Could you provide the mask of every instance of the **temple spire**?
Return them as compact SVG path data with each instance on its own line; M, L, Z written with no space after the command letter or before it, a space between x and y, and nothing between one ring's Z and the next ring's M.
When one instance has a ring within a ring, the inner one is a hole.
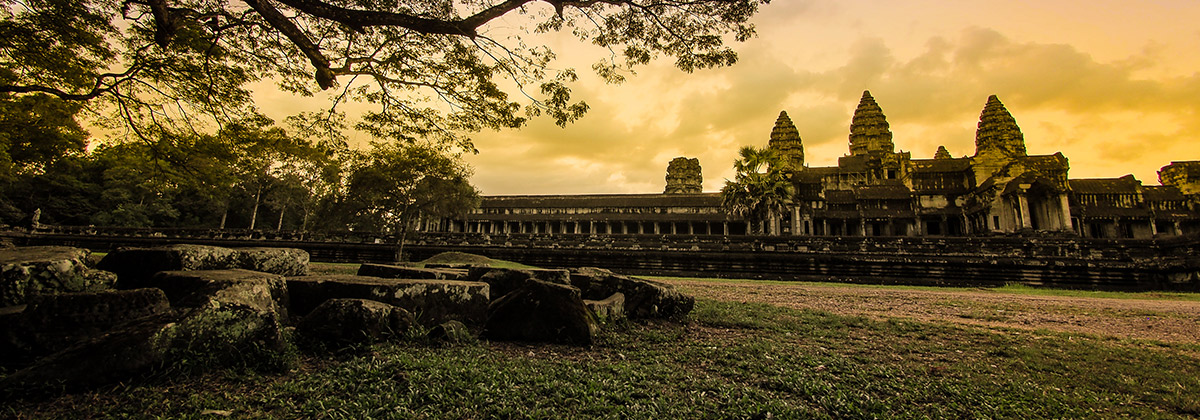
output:
M982 111L976 135L976 156L993 152L998 152L1006 156L1023 156L1027 155L1024 139L1019 127L1011 114L1000 101L996 95L990 95L983 111Z
M804 154L802 142L798 130L793 123L785 111L781 111L770 134L769 147L777 151L785 161L789 170L799 170L803 169L804 161Z
M889 125L880 107L868 91L864 91L863 95L853 116L849 136L851 155L861 155L880 151L890 153L894 153L894 145Z
M944 145L938 147L937 151L935 152L934 159L951 159L952 157Z

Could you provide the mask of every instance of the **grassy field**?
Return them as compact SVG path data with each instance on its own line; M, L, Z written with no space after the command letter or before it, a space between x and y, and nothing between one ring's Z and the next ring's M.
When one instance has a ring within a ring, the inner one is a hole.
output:
M717 300L700 296L693 314L678 322L633 322L608 327L591 348L483 341L452 345L423 342L386 343L338 355L304 356L289 372L222 371L201 376L157 377L142 382L64 396L0 401L0 418L544 418L1192 418L1200 416L1200 343L1178 344L1033 330L984 328L898 319L876 319L750 303ZM314 271L347 271L349 266L314 264ZM1021 288L981 293L1031 293Z

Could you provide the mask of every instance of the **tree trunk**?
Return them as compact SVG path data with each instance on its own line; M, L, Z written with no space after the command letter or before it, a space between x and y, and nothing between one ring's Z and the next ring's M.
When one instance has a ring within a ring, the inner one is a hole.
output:
M284 214L286 210L286 206L284 206L280 208L279 220L278 218L278 220L276 230L278 231L282 230L282 225L284 217Z
M395 258L397 262L403 261L403 256L404 244L408 228L409 214L409 203L406 203L401 217L400 234L398 242L398 247Z
M255 200L254 205L252 210L251 221L249 227L250 231L255 228L258 209L260 204L261 194L262 189L259 187L255 195Z
M228 205L226 205L223 211L220 222L219 229L223 230L226 228L226 224L228 213L229 212Z

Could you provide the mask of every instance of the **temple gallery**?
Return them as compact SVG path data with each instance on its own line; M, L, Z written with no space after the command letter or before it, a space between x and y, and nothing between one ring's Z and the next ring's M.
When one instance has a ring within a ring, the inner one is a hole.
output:
M1069 179L1069 159L1062 154L1028 155L1023 134L1013 116L996 96L989 97L982 111L976 133L974 155L955 158L942 146L928 159L915 159L906 151L897 152L889 124L880 106L869 92L864 92L850 122L849 153L839 158L836 167L807 167L801 135L785 111L780 113L770 133L769 147L780 155L793 192L785 207L762 222L758 229L722 208L720 193L701 193L702 171L697 159L677 158L669 162L663 194L529 195L483 197L480 207L464 217L422 221L419 230L435 232L618 235L659 234L713 235L744 235L751 232L779 235L845 236L978 236L1012 234L1043 235L1063 234L1091 238L1147 238L1182 235L1200 231L1200 161L1174 161L1159 170L1160 185L1144 185L1130 174L1119 178Z

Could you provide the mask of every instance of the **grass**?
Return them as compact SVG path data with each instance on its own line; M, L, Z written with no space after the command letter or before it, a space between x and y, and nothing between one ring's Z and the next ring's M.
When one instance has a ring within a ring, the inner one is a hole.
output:
M916 286L902 285L882 285L847 283L812 282L746 279L702 278L659 276L638 276L652 279L709 282L720 284L741 283L785 285L802 285L806 287L827 287L871 288L902 290L947 291L965 291L1012 294L1017 295L1051 296L1092 298L1131 299L1200 301L1200 293L1159 291L1132 292L1082 290L1050 288L1042 288L1016 283L1010 283L1001 287L986 288L972 287Z
M228 370L197 377L181 377L42 400L0 401L0 417L10 418L210 418L204 410L218 410L236 417L311 418L954 418L1176 418L1200 416L1200 362L1192 348L1162 344L1140 344L1093 337L1048 332L996 331L898 320L882 321L811 311L701 299L688 319L678 323L636 322L605 331L592 348L486 342L444 347L419 342L379 344L362 352L331 358L305 358L297 370L280 376Z

